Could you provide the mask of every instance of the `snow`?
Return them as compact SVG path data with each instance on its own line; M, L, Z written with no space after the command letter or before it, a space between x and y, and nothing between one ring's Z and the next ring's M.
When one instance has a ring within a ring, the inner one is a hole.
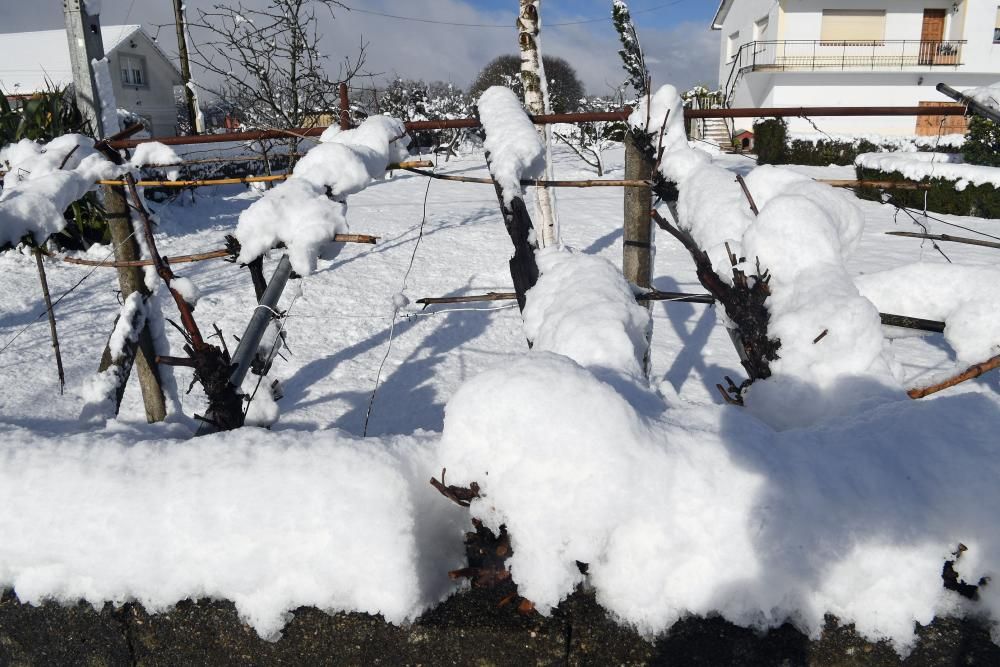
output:
M965 367L985 360L1000 353L1000 296L996 288L1000 281L1000 269L989 266L915 263L857 277L856 282L862 294L874 303L882 312L905 313L910 316L946 322L944 338L955 351L959 365Z
M170 287L179 293L186 303L195 308L200 297L200 291L196 285L188 278L184 277L174 277L170 283Z
M535 253L540 275L538 282L527 294L523 315L525 333L536 350L561 354L588 368L605 368L644 381L644 356L647 332L650 325L648 311L636 303L633 291L619 269L605 259L563 249L547 248Z
M513 199L522 195L523 191L520 183L522 179L542 178L545 171L545 148L536 130L525 113L517 97L510 89L499 86L492 86L483 92L477 104L481 121L486 134L484 149L489 154L490 170L493 177L500 186L505 204L509 206Z
M45 145L25 139L13 144L0 148L0 164L7 170L0 195L0 248L8 244L16 244L26 235L31 235L35 243L40 243L64 228L66 223L63 213L73 203L93 188L96 180L116 177L119 170L93 148L93 140L82 135L62 135Z
M459 589L446 572L464 565L462 538L470 517L426 484L446 466L448 485L475 479L486 494L470 511L510 529L519 592L542 605L555 604L583 580L615 618L653 635L691 614L716 614L756 629L790 621L817 637L826 611L903 651L913 641L914 623L950 615L1000 620L1000 595L991 584L974 603L941 588L941 567L960 542L970 547L956 567L966 582L997 575L1000 534L996 527L1000 374L994 372L922 401L909 401L901 391L963 364L944 335L898 338L882 344L891 351L890 396L876 392L841 417L780 429L720 400L714 384L744 377L716 306L653 302L649 386L633 380L641 318L632 317L621 275L621 193L613 188L565 190L563 242L580 251L539 255L543 270L524 315L540 332L530 353L520 312L503 301L400 312L387 348L396 295L420 237L405 293L414 298L510 291L510 245L491 185L431 182L423 227L426 179L399 173L350 196L350 227L382 238L376 247L350 243L333 258L316 257L316 272L290 284L277 309L287 311L300 283L301 295L283 323L289 344L259 388L249 419L281 413L269 431L254 428L189 440L206 401L185 367L165 371L183 413L165 424L147 425L136 381L129 382L118 418L96 426L75 419L83 404L77 391L58 396L44 316L0 354L0 586L13 586L22 599L141 601L163 611L185 597L231 598L254 628L271 639L298 605L382 612L401 623ZM693 222L709 238L731 238L738 253L755 222L734 176L743 173L772 233L785 232L788 252L800 250L782 206L792 206L818 244L806 257L843 267L829 270L830 297L856 307L841 270L868 296L865 275L911 263L943 268L947 261L922 241L884 236L885 231L911 228L892 206L822 195L788 170L823 178L839 173L821 168L754 171L745 156L694 157L708 183L682 189L681 220L692 222L697 200L716 207ZM159 221L154 232L162 255L175 256L219 247L247 209L267 196L234 185L151 206ZM78 387L92 375L118 309L116 272L99 268L57 307L68 387ZM242 333L257 303L246 272L222 260L185 265L185 275L202 288L196 316L203 329L217 322L229 342ZM16 250L0 253L0 348L42 311L33 256ZM689 256L671 235L657 234L654 274L657 289L701 293ZM924 221L931 233L955 232L947 223L994 235L996 221L945 215ZM963 267L996 267L994 249L952 244L948 256ZM73 287L90 269L54 262L47 269L54 297ZM553 148L558 178L593 177L568 148ZM967 283L998 284L991 274L969 279L925 277L993 304ZM447 171L487 176L483 153L451 159ZM838 378L827 394L866 392L870 379ZM548 337L562 322L589 327L594 339ZM608 178L622 178L623 150L617 145L606 152ZM169 326L156 353L181 355L182 338ZM386 360L364 440L360 439L377 369ZM788 413L809 408L809 385L785 404ZM849 325L838 311L819 347ZM154 297L171 319L177 314L162 286ZM267 387L279 379L284 395L274 407ZM800 268L794 260L773 252L783 272ZM100 245L80 256L103 260L111 249ZM803 333L815 337L810 311L802 311ZM962 320L942 310L952 336ZM570 274L589 281L586 289L569 286ZM587 323L582 307L607 313ZM573 560L588 562L590 575L580 575ZM277 260L265 257L267 276Z
M965 95L988 107L996 110L1000 110L1000 82L989 85L971 89L964 91Z
M119 124L118 104L115 96L108 57L91 60L91 67L93 74L95 87L100 105L99 111L103 136L110 136L116 134L122 129Z
M271 190L242 213L235 234L242 247L238 262L248 263L281 243L285 244L287 254L295 272L307 276L315 270L318 256L335 235L347 231L345 198L362 190L375 180L382 179L388 165L405 157L407 141L401 121L382 116L374 116L367 119L357 129L324 133L318 146L312 147L295 166L290 177Z
M0 33L0 53L5 54L5 66L0 73L0 87L6 94L23 94L46 91L53 87L61 89L73 82L72 68L65 27L54 30ZM101 36L106 55L111 52L142 28L139 24L126 25L100 25Z
M86 380L79 390L84 403L81 413L81 421L103 422L115 414L115 397L122 382L121 369L117 364L124 358L127 344L136 342L147 318L147 308L141 293L135 291L125 299L108 342L108 348L111 364L106 370L96 373Z
M158 142L146 142L138 145L135 149L130 162L133 167L174 165L182 162L182 158L170 147ZM176 181L179 174L179 168L166 169L167 180Z
M927 178L939 178L955 181L955 190L962 191L969 185L989 185L1000 189L1000 168L966 164L962 163L961 154L937 153L866 153L858 156L855 163L864 168L888 172L898 172L908 179L918 181Z

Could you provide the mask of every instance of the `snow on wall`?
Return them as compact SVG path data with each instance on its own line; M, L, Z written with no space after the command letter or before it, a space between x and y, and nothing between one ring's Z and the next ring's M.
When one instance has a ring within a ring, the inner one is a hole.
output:
M344 131L327 131L321 138L323 143L311 149L296 165L291 176L241 213L235 235L243 247L237 261L246 263L262 255L280 243L286 244L288 257L296 273L306 276L315 270L317 258L323 248L336 234L347 231L345 197L364 189L371 182L384 176L387 165L406 157L407 138L401 121L383 116L371 116L356 129Z
M530 121L515 94L503 86L491 86L481 95L477 105L486 137L483 148L490 154L490 172L501 187L505 204L509 205L513 198L522 195L520 179L542 178L545 170L545 148L535 128Z
M439 457L451 484L479 483L482 497L472 502L470 513L495 531L505 524L512 539L511 573L521 593L546 614L586 579L600 603L621 620L648 635L660 633L688 614L718 614L738 624L764 630L789 620L813 637L819 637L827 611L871 639L888 637L904 653L914 640L914 622L927 623L936 615L1000 611L1000 594L974 605L942 587L941 569L960 541L977 554L958 565L967 582L995 572L1000 564L1000 538L990 517L1000 443L990 432L1000 421L997 405L988 398L970 395L917 403L901 399L837 424L779 433L731 406L684 406L658 417L630 403L620 392L565 356L534 352L466 382L448 403ZM575 561L589 563L589 576L581 575ZM906 456L899 456L899 442L906 442Z
M940 178L955 181L955 190L962 191L969 185L989 185L1000 189L1000 168L976 165L963 164L961 154L935 153L865 153L856 157L855 164L862 167L887 172L898 172L908 179L920 181L925 178Z
M0 166L7 170L0 193L0 247L9 244L16 244L29 233L36 243L41 243L50 235L60 231L67 225L62 213L75 201L92 189L96 180L116 177L121 171L94 149L92 138L77 134L68 134L57 138L44 145L25 139L13 144L0 148ZM60 168L65 159L65 167Z
M915 152L921 148L961 148L965 142L965 134L954 134L927 136L914 135L904 136L887 135L870 133L850 134L809 132L789 132L787 138L788 142L799 141L810 143L815 145L821 142L827 142L846 143L856 145L863 140L881 147L904 152Z
M135 599L151 610L165 610L180 599L208 597L233 600L241 616L264 637L277 639L290 611L304 604L331 611L354 610L383 615L389 622L402 623L437 601L450 589L446 572L462 562L460 512L426 484L435 465L429 456L433 442L424 436L358 441L338 431L317 433L304 440L300 433L274 434L253 427L182 442L157 438L144 442L138 433L115 433L96 441L89 434L48 438L17 427L0 430L0 565L0 586L13 586L23 602L39 603L47 599L126 602Z

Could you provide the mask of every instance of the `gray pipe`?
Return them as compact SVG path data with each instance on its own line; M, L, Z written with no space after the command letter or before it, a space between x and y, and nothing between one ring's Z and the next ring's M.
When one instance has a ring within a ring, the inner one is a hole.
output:
M1000 111L988 107L943 83L938 83L936 89L940 92L965 105L969 111L998 123L1000 123Z

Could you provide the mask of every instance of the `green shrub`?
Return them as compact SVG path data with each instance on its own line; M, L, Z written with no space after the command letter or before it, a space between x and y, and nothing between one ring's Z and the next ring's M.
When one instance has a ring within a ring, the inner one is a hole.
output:
M929 190L886 189L896 203L911 208L923 210L926 195L926 204L929 211L940 213L987 218L1000 218L1000 190L991 185L968 185L963 191L956 190L956 181L939 178L925 178L921 182L931 185ZM899 172L888 172L856 166L856 171L858 180L871 180L896 182L909 180ZM880 202L883 190L865 187L856 189L859 198Z
M0 92L0 147L25 139L45 143L59 136L70 133L76 133L94 136L78 108L75 99L68 91L52 89L12 103ZM72 204L65 213L67 225L62 232L52 235L51 239L60 247L66 249L83 249L96 242L107 243L109 239L105 214L95 193L88 193L85 197ZM0 172L4 169L4 165L0 165Z
M970 118L969 128L966 135L966 142L963 147L963 158L966 163L985 166L1000 167L1000 124L988 119L977 116Z
M775 118L756 122L753 126L755 148L758 158L758 164L788 164L787 134L787 126L784 120L780 118Z

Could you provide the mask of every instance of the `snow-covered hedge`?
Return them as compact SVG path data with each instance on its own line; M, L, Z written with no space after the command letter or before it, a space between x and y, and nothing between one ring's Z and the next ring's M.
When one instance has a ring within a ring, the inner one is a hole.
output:
M855 164L858 178L862 180L893 181L917 181L930 185L929 190L891 190L894 201L902 205L922 209L926 200L927 208L934 212L990 218L1000 218L1000 167L992 167L964 164L960 154L932 153L869 153L858 156ZM883 193L879 189L863 188L859 190L859 197L878 201Z

